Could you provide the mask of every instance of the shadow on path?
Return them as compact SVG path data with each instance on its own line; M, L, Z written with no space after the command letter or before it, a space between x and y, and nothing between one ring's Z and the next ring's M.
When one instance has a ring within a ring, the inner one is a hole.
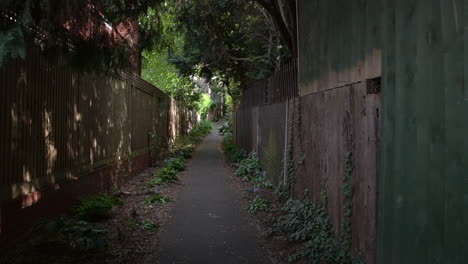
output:
M250 224L241 208L239 194L231 188L228 180L230 169L226 167L220 148L221 138L217 131L218 126L216 124L211 134L206 137L194 154L192 162L187 172L185 188L179 196L169 223L162 231L159 246L153 256L146 261L146 263L173 264L242 264L246 263L257 264L264 264L271 263L260 248L256 229Z

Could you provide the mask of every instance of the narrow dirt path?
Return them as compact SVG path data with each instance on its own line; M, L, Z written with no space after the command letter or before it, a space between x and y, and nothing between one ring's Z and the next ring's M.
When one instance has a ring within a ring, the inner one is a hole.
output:
M271 263L260 247L256 228L249 223L240 203L241 195L232 189L228 181L229 173L233 172L226 166L220 148L221 138L217 132L216 124L211 134L206 137L194 154L191 165L188 169L184 189L180 194L174 209L172 218L161 232L160 242L157 250L151 257L147 259L146 263L175 264L242 264L246 263L259 264Z

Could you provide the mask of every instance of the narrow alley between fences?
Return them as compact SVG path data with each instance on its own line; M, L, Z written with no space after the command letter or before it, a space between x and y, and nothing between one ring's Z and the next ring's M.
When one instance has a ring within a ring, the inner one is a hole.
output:
M161 230L159 246L155 253L145 263L177 264L188 263L194 264L217 263L233 264L250 263L260 264L271 263L268 259L267 255L262 249L258 237L258 232L253 225L249 223L247 216L242 207L241 196L230 184L228 179L232 171L224 160L220 145L222 139L214 125L213 131L203 141L194 153L192 161L186 172L185 187L181 192L175 206L172 217L166 227Z

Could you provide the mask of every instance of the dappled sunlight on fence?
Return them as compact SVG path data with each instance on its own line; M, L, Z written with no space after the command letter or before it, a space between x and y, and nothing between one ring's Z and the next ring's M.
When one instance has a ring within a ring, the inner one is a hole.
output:
M48 203L55 199L71 200L63 203L68 204L77 196L118 187L123 177L131 174L135 168L139 169L150 164L147 157L149 149L149 132L156 134L164 152L177 136L186 133L197 121L197 115L136 75L124 73L112 76L77 73L67 66L65 59L60 56L54 61L47 60L37 49L30 45L27 60L16 59L11 61L4 67L0 69L0 107L3 114L0 118L0 158L0 202L1 206L0 219L2 232L15 224L17 218L24 214L20 210L36 204L47 198ZM83 179L82 175L94 175ZM25 223L33 220L21 219ZM55 197L54 192L63 195Z

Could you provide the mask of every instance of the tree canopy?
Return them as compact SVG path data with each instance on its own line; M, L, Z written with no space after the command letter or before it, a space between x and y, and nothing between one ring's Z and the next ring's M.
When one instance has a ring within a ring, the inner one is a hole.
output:
M227 85L234 81L244 85L250 81L265 78L283 63L294 57L294 53L288 48L288 43L283 40L282 35L271 14L256 1L206 0L199 1L187 1L180 3L177 12L178 29L184 33L184 46L180 51L170 53L170 59L183 74L197 74L209 80L213 76L219 76ZM289 39L288 35L284 39Z
M0 21L0 64L5 57L24 56L26 38L32 34L30 30L38 26L41 30L42 46L45 50L61 49L69 54L70 61L88 71L101 70L121 70L129 66L128 56L136 49L143 54L147 71L143 73L144 77L160 82L159 86L174 90L176 86L181 86L179 96L187 96L194 93L186 93L190 87L188 77L197 75L209 81L216 80L229 88L229 93L235 98L239 95L238 87L244 87L251 81L265 78L273 71L296 56L296 20L295 16L296 0L121 0L3 0L0 4L1 17ZM138 43L128 43L118 27L122 25L134 28L138 34ZM13 15L21 22L14 24L7 22ZM73 49L66 43L59 43L65 39L70 39L73 43Z

